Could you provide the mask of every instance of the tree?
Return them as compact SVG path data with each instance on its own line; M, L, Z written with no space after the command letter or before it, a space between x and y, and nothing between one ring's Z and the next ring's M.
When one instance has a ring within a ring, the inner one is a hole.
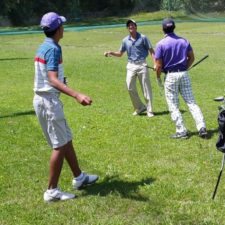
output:
M185 6L184 1L186 0L163 0L161 2L161 9L171 11L175 11L180 10L185 8ZM190 0L187 0L188 1Z
M45 13L50 11L54 11L64 15L69 18L76 18L82 15L95 16L116 16L121 15L125 16L133 12L147 11L168 10L170 11L185 10L188 12L196 12L225 11L225 0L156 0L89 0L39 0L35 1L27 0L0 0L0 16L6 16L11 21L12 25L21 26L39 23L40 17Z

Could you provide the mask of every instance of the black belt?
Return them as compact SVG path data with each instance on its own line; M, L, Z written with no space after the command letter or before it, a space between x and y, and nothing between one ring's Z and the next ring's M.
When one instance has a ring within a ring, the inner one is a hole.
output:
M187 70L179 69L170 69L172 70L164 71L164 73L169 73L182 72L183 72Z

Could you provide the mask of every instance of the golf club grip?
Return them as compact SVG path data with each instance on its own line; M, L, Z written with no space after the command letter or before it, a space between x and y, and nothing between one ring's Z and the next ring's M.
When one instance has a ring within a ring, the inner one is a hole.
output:
M214 191L212 198L214 200L218 187L221 177L223 171L221 170L219 174L218 178Z
M155 68L152 67L147 65L146 67L155 71ZM163 69L161 72L165 73L164 72Z
M203 58L198 61L193 65L188 69L190 70L191 69L200 63L207 58L208 58L209 55L205 55Z
M152 67L147 65L146 67L151 69L154 70L154 68Z

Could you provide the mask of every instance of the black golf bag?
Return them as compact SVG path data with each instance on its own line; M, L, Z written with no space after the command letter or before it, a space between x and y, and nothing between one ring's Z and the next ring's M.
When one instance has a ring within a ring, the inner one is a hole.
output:
M218 150L222 152L225 153L225 109L221 109L218 115L219 132L219 136L216 144L217 151Z
M218 116L219 132L219 137L217 142L216 145L217 150L222 151L220 152L224 153L222 157L222 165L220 171L215 188L213 194L212 198L214 201L218 187L222 174L225 162L225 110L223 107L219 112Z

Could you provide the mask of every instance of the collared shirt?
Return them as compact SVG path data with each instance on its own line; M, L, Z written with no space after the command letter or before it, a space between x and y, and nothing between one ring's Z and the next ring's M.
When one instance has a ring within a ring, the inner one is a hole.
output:
M130 35L129 35L122 40L122 43L119 51L123 52L127 51L128 61L144 61L148 55L149 54L148 52L152 47L152 46L148 38L144 35L137 32L137 35L136 40L133 40Z
M175 33L170 33L166 35L165 36L162 40L157 43L155 51L155 59L162 59L163 66L163 70L166 71L180 70L183 71L187 70L187 56L189 51L192 51L192 48L189 42L185 39L181 37L178 37Z
M60 45L54 42L54 40L50 38L46 38L44 42L40 46L36 53L34 61L35 67L34 92L39 92L61 92L60 91L51 86L48 79L48 71L57 71L58 73L58 79L63 82L64 74L62 63L62 53Z

